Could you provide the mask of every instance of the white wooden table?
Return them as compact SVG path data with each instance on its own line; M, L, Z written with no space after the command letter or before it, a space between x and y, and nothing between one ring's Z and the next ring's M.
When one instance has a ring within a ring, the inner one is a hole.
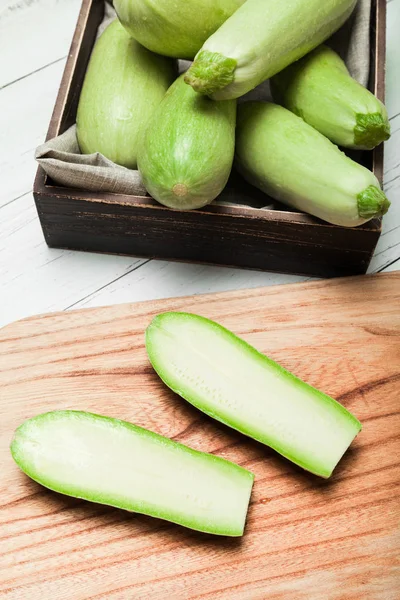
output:
M35 313L148 299L299 281L302 277L248 271L235 269L67 251L47 248L43 238L32 195L32 187L36 166L33 157L35 147L44 140L80 6L80 0L0 0L0 326ZM387 103L393 135L385 147L385 191L393 204L384 221L383 232L370 267L370 272L400 269L400 72L400 0L388 0L387 39Z

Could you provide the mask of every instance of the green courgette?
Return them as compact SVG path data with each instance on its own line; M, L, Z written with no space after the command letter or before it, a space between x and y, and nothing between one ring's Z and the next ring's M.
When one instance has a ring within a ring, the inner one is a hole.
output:
M160 54L185 59L192 59L209 36L216 31L228 17L243 4L245 0L185 0L178 3L174 0L114 0L114 6L121 22L128 32L133 37L148 49Z
M193 314L171 312L159 315L153 319L146 332L146 346L149 358L156 372L168 387L199 409L219 421L269 446L301 467L327 479L361 428L359 421L338 402L302 381L235 335L215 322Z
M195 93L193 89L185 84L182 75L173 84L156 110L144 136L144 142L139 151L138 166L145 186L150 195L161 203L171 208L185 210L199 208L208 204L218 196L225 186L231 170L234 153L236 110L236 100L217 103L206 97Z
M349 158L324 136L296 115L281 106L265 102L246 102L238 106L238 117L235 166L248 182L265 192L275 199L334 224L349 227L358 226L375 217L379 217L387 212L390 203L380 188L379 182L372 172Z
M336 52L323 44L306 56L273 77L271 81L271 88L274 100L299 116L332 141L340 146L359 149L371 149L390 137L390 125L385 107L372 93L352 78L345 64Z
M303 56L332 35L345 21L350 15L357 0L292 0L288 1L266 0L247 0L204 44L187 74L186 80L197 92L209 95L216 100L235 98L241 96Z
M27 420L16 431L11 444L11 453L19 468L35 481L48 488L66 495L160 518L200 531L227 536L242 536L254 477L252 473L222 458L194 450L162 436L127 422L84 412L67 410L48 412Z
M109 25L97 41L93 50L85 77L80 97L77 114L77 137L82 154L89 154L99 152L115 163L130 168L136 168L138 147L143 133L150 118L177 74L177 63L171 59L153 54L129 36L117 20Z

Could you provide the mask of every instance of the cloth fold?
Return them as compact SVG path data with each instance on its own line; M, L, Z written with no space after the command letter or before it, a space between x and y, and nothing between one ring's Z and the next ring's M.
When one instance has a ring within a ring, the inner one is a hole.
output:
M49 176L58 184L69 187L100 192L109 192L130 195L145 196L146 192L138 171L124 168L115 164L99 153L87 155L81 154L76 136L76 126L74 125L65 132L57 137L46 142L36 149L35 158ZM369 39L370 31L371 0L359 0L354 13L348 21L328 42L344 59L353 77L363 85L368 83L370 55ZM270 99L268 82L265 82L244 96L240 101L249 99L266 100ZM112 6L106 1L104 18L98 29L98 37L112 20L116 18L116 14ZM187 69L189 63L181 60L179 66L181 72Z
M81 155L76 135L76 125L73 125L63 134L39 146L36 151L35 158L52 180L61 185L90 191L119 193L123 194L145 196L146 192L138 170L131 170L115 164L100 153Z

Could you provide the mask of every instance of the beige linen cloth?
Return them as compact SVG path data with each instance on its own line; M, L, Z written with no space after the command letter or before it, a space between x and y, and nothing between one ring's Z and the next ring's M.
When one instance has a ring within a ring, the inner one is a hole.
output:
M99 192L108 192L144 196L146 192L137 170L130 170L115 164L99 153L84 155L80 153L76 135L75 125L61 135L39 146L36 151L35 158L49 176L57 183L65 186ZM328 43L337 50L345 61L351 73L361 84L366 85L368 81L370 51L369 47L371 0L359 0L356 8L350 20L334 36ZM265 100L270 99L268 81L250 92L240 100L252 99ZM98 29L99 36L104 29L116 16L115 12L111 5L106 2L104 18ZM188 61L180 61L180 70L184 71L188 66Z

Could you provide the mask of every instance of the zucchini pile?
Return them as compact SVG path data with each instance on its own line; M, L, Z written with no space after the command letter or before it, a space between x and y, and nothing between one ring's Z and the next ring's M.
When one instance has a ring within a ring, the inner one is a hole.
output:
M115 163L139 171L149 194L162 204L176 210L199 209L212 202L226 186L233 164L247 181L280 202L339 226L354 227L386 213L390 204L373 173L347 156L338 146L355 150L371 150L391 136L386 108L375 96L352 78L341 58L324 43L351 15L357 0L294 0L287 2L272 0L188 0L177 5L176 0L113 0L118 18L108 26L94 47L83 85L77 113L77 137L82 154L100 152ZM274 102L236 102L241 97L269 78ZM194 59L188 70L178 77L178 59Z

